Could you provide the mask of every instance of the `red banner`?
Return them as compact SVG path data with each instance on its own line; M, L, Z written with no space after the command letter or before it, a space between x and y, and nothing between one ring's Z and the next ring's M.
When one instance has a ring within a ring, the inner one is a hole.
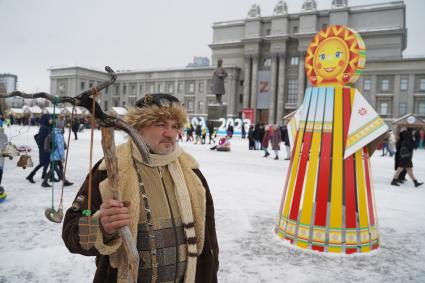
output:
M243 120L245 120L249 119L251 122L251 124L254 123L254 109L252 108L243 108L242 111L242 116Z

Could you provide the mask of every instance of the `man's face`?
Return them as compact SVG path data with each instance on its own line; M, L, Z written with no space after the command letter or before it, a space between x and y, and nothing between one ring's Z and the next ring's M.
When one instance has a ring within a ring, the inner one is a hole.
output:
M177 136L179 131L177 121L173 120L167 120L164 122L160 122L151 126L142 128L140 131L141 136L144 141L148 146L151 152L155 154L168 154L174 151L176 144Z

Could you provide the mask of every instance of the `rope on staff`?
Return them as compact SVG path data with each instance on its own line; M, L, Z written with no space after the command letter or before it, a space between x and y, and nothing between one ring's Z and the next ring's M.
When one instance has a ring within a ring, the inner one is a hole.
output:
M64 169L62 181L61 196L60 200L59 209L63 208L63 198L64 190L65 178L67 169L68 155L70 148L70 141L71 131L71 127L70 127L68 136L67 141L67 152L66 150ZM72 123L74 115L75 105L73 105L73 106L70 119Z
M54 162L55 144L55 137L54 130L56 127L56 104L60 102L59 101L58 97L54 97L52 101L53 105L52 126L51 133L50 132L51 138L51 142L50 163L50 170L49 170L47 178L51 178L52 182L52 203L51 207L53 211L54 209L54 167L55 163Z
M92 212L91 211L91 202L92 180L92 169L91 171L92 166L93 152L94 134L94 130L96 125L95 118L95 113L96 97L100 94L96 87L92 87L92 97L93 103L92 101L91 122L91 128L90 145L89 170L89 175L88 196L88 203L87 210L83 210L83 215L87 216L91 216Z

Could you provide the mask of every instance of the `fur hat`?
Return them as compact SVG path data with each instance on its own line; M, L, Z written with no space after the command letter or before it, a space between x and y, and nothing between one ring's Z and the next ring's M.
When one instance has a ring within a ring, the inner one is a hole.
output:
M59 118L56 122L56 127L62 129L63 129L65 125L65 121L60 119Z
M182 129L187 121L187 115L185 109L177 98L169 94L159 93L147 94L143 98L136 101L136 107L130 108L125 117L126 122L135 129L140 130L141 128L150 126L170 119L177 120L178 128Z

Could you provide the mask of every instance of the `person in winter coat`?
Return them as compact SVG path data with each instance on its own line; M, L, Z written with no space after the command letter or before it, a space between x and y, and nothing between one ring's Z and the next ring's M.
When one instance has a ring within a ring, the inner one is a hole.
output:
M422 149L424 148L425 133L423 129L422 129L420 130L419 131L419 148Z
M279 159L278 154L278 153L280 149L280 144L282 141L281 131L278 125L274 125L272 128L271 138L272 150L273 150L275 154L275 158L273 159L277 160Z
M289 138L288 130L286 125L283 125L281 129L282 141L283 141L285 146L286 154L285 160L290 160L291 156L291 152Z
M270 142L271 132L271 128L268 124L265 128L265 130L262 141L262 144L261 144L264 151L265 152L264 157L267 157L271 154L268 151L268 147Z
M211 144L211 142L214 142L215 144L215 140L213 136L214 134L214 124L211 122L208 123L208 127L209 143L207 144Z
M252 125L249 127L248 136L249 146L249 150L255 150L255 145L254 132L254 128Z
M35 175L40 168L43 168L42 173L42 179L44 179L47 173L47 170L50 163L50 153L45 151L44 146L44 142L47 136L50 134L51 130L52 119L50 114L43 114L40 118L40 125L39 132L34 137L36 140L39 152L39 163L33 170L26 178L30 183L35 183L34 179L33 179Z
M202 127L202 128L201 143L204 144L206 143L206 127Z
M128 282L128 261L125 251L123 241L118 231L121 227L128 226L136 245L140 257L137 282L197 282L208 283L217 282L218 262L218 247L215 226L213 201L206 180L200 171L198 162L176 143L177 134L186 122L186 113L180 102L174 96L166 94L148 94L136 102L136 108L129 110L125 117L127 123L139 133L151 152L149 163L145 163L140 152L131 140L118 146L116 150L119 183L118 190L122 201L111 199L105 160L98 162L92 170L91 210L95 212L94 217L99 220L92 227L95 231L92 235L95 242L84 245L80 245L79 222L83 216L82 211L87 209L87 204L78 200L88 199L88 179L84 182L73 203L81 203L77 209L68 208L64 220L62 236L67 248L73 253L96 257L96 271L93 282Z
M397 169L393 177L391 184L395 186L399 186L400 182L399 177L400 173L405 169L407 173L414 183L415 187L420 187L423 183L418 182L416 178L413 173L413 165L412 161L413 151L415 145L411 135L408 131L401 132L401 137L398 144L397 148L398 158L399 160Z
M244 139L246 138L246 134L245 125L244 121L242 119L241 132L241 138Z
M54 128L52 133L55 140L53 141L50 140L46 141L45 146L47 150L45 151L50 151L50 165L51 163L50 169L48 173L45 177L42 184L43 187L50 187L48 180L54 180L54 171L56 172L60 180L64 180L64 186L69 186L74 184L65 179L64 172L63 162L65 159L65 145L63 133L63 128L57 127ZM62 124L59 125L62 127Z
M396 150L396 140L393 132L392 131L391 129L388 134L389 136L388 143L388 147L390 154L391 157L395 154Z
M225 152L231 151L230 142L230 138L226 136L227 137L224 137L220 138L218 144L210 148L210 150L224 151Z
M227 129L227 136L228 138L232 138L234 133L234 129L233 125L229 124L228 128Z
M261 148L261 144L263 136L260 123L257 123L254 128L254 136L255 146L255 150L257 150Z
M195 134L195 144L198 144L199 141L201 144L202 128L200 124L199 123L196 127Z
M0 152L2 151L5 146L8 142L8 138L6 134L4 132L4 128L2 127L0 127ZM5 158L0 153L0 186L2 182L3 171L4 167L4 160Z
M78 140L78 136L77 134L80 128L80 123L78 119L77 118L73 118L73 120L71 126L72 131L74 134L74 139L77 140Z
M186 142L190 141L194 141L193 135L194 129L192 124L190 123L189 122L189 127L186 128L187 134Z

